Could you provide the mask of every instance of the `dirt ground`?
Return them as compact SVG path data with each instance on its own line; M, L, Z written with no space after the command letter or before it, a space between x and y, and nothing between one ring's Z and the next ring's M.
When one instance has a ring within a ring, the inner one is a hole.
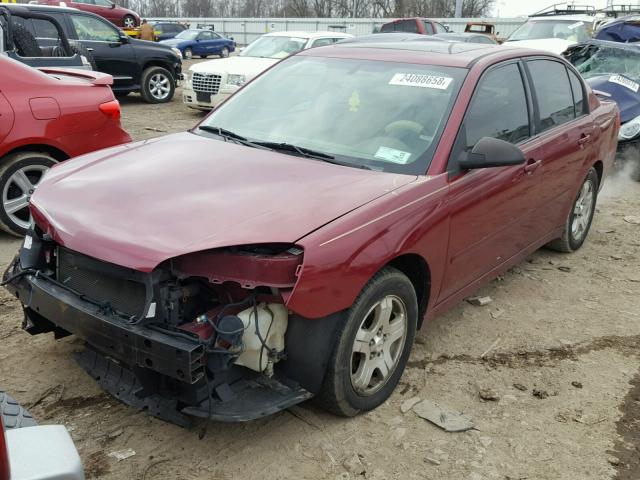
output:
M424 326L418 335L408 367L392 399L375 411L351 419L335 418L309 403L255 422L240 424L211 424L207 436L199 441L197 428L186 430L139 413L108 396L76 365L71 354L82 349L81 342L71 337L56 342L51 335L31 337L20 330L21 312L19 304L5 291L0 292L0 384L28 407L41 423L62 423L68 427L80 452L89 479L361 479L568 479L640 479L640 308L640 225L632 222L640 217L640 183L633 183L622 174L607 181L589 239L578 253L566 255L541 250L481 291L493 300L483 308L464 303ZM123 124L136 140L187 129L204 115L182 106L179 91L171 105L149 106L133 95L123 101ZM477 429L462 433L446 433L412 412L402 413L401 404L415 397L429 399L472 417ZM19 246L19 240L0 235L0 263L4 269ZM129 450L135 454L119 461L113 454Z

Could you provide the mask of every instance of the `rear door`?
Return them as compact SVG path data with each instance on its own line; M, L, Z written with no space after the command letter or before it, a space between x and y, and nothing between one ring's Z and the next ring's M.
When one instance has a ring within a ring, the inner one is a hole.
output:
M92 52L99 71L110 74L114 77L114 88L125 88L134 85L138 76L138 65L134 50L128 39L121 38L120 30L106 20L92 15L83 14L79 12L69 14L69 18L77 39Z
M450 235L446 269L439 300L444 300L482 277L537 241L531 215L541 180L540 173L535 167L543 152L538 139L532 138L532 125L533 121L531 100L524 77L524 67L516 60L491 67L480 80L459 131L448 165L450 177ZM482 137L493 137L515 144L523 151L527 163L523 165L489 168L461 172L457 163L466 156Z
M548 58L542 58L525 61L532 87L536 113L535 119L537 136L544 146L541 166L542 184L536 201L537 205L534 215L538 220L537 228L542 236L564 223L568 205L573 199L574 194L572 190L577 183L576 175L582 170L581 165L594 155L593 144L594 126L588 111L588 105L583 84L576 74L561 61Z

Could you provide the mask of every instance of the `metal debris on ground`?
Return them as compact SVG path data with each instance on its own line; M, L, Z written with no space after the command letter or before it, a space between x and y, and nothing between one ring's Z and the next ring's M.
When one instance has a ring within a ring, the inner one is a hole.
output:
M560 266L556 267L561 271L567 273L571 271L571 268L567 266Z
M129 448L127 449L112 452L107 455L110 457L114 457L117 461L121 461L136 455L136 453L133 449Z
M486 355L498 345L501 340L501 338L499 337L480 355L482 356L480 357L484 359Z
M429 400L424 400L413 406L413 411L420 417L427 420L446 431L451 432L463 432L474 428L472 420L457 412L452 411L443 407L436 403Z
M527 387L522 384L518 383L514 383L513 386L515 388L518 390L522 391L526 391L527 389Z
M640 225L640 216L626 216L622 219L629 224Z
M487 305L492 302L492 301L491 297L487 296L476 296L478 297L473 297L467 298L467 302L475 306L483 306Z
M549 397L549 396L548 392L544 390L534 389L532 391L532 395L537 398L540 399L545 399Z
M574 387L579 389L583 388L583 384L580 382L576 381L572 381L571 384Z

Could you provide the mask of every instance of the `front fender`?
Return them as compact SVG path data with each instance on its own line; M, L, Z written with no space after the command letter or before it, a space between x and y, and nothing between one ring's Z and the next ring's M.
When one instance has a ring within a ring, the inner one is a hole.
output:
M325 317L350 307L368 280L379 270L395 258L405 254L417 254L425 260L431 272L431 284L429 306L436 297L444 269L448 241L447 174L434 177L425 177L346 215L296 242L304 248L305 256L298 280L287 302L288 308L301 316L311 319Z

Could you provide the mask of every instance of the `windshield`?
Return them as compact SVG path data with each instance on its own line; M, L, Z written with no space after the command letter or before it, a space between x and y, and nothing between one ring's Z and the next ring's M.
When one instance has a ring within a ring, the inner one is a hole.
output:
M592 26L591 22L570 20L530 20L514 31L507 41L514 41L544 39L551 39L556 38L576 42L582 42L587 40L592 35Z
M407 64L391 62L297 56L285 61L252 82L213 112L200 126L207 129L221 128L254 142L284 143L316 152L339 163L351 166L391 172L420 175L426 173L455 99L467 71L460 68ZM212 135L201 130L195 130L203 135Z
M264 36L259 38L246 47L240 54L240 56L280 59L287 57L302 50L308 41L306 38L282 36Z
M635 51L619 48L614 48L591 45L585 47L571 53L569 60L576 68L584 78L589 78L607 74L620 74L640 81L640 50Z
M185 30L174 37L176 38L186 40L194 40L198 36L199 32L200 31L194 30Z

